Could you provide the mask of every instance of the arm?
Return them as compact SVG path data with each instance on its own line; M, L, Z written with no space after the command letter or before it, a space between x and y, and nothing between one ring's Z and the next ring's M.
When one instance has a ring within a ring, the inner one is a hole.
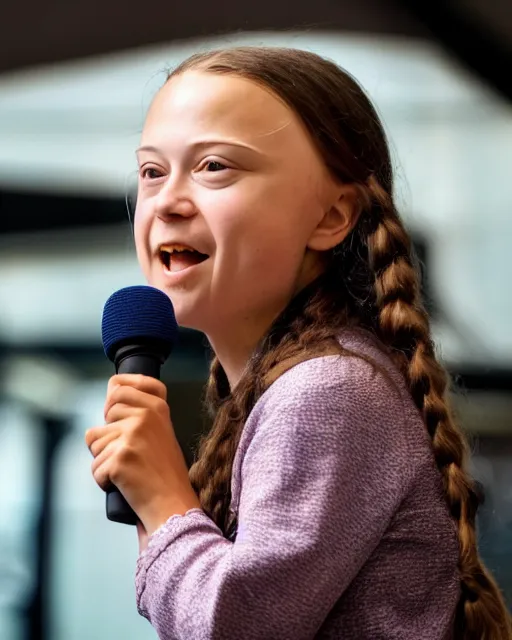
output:
M137 574L137 596L139 612L150 620L162 639L225 638L300 640L314 637L328 613L376 547L404 495L408 472L406 435L402 425L404 412L398 393L383 376L360 359L326 357L302 363L279 378L256 405L245 427L246 452L242 462L238 536L234 543L227 541L207 516L197 509L171 519L152 539L148 550L139 558Z

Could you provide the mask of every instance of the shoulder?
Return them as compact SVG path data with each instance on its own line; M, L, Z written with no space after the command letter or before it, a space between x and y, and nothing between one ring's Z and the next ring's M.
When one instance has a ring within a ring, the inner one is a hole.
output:
M278 475L278 486L300 486L305 473L319 486L327 483L334 488L351 487L361 495L371 495L370 485L385 486L397 500L401 499L412 474L413 459L411 455L417 423L411 424L408 411L404 409L405 398L392 369L385 359L375 363L369 349L349 349L338 355L327 355L300 362L281 375L258 400L247 420L241 435L234 466L234 496L238 495L244 473L246 486L250 478L261 478L262 473Z
M402 426L408 413L405 409L408 399L404 387L387 357L379 359L379 353L372 353L372 347L356 344L353 340L343 344L344 350L338 355L327 355L303 361L286 371L268 388L255 405L247 421L242 437L247 445L257 432L265 433L271 430L273 440L295 440L298 430L302 438L309 436L317 438L319 434L339 438L340 434L349 439L351 434L361 443L367 438L374 439L389 438L390 428L394 433L395 444L404 444L407 429Z
M278 378L263 395L255 407L256 413L264 413L277 409L295 412L306 408L310 411L320 411L324 413L330 410L339 410L341 406L360 413L376 410L386 413L395 411L402 416L404 411L404 403L409 399L402 377L395 368L389 357L369 335L362 332L349 332L340 338L342 350L340 354L319 356L302 361L289 369Z

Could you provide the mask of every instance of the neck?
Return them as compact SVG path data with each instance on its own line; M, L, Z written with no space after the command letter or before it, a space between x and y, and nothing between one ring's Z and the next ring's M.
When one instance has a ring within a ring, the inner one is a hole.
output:
M281 305L277 305L273 312L269 309L264 317L252 313L243 318L237 318L236 322L230 323L227 327L225 322L214 328L206 334L209 341L226 374L231 391L238 384L251 357L262 339L277 318L283 311L292 302L289 312L293 316L311 294L311 288L315 286L320 274L313 271L301 279L296 286L291 298ZM284 318L285 325L290 319Z
M237 385L258 345L283 310L281 309L273 314L269 314L265 319L259 318L259 322L255 321L253 316L238 321L228 328L224 325L217 331L212 331L207 334L208 339L226 375L231 391ZM304 304L304 300L310 295L309 288L305 288L295 298L282 317L284 327L274 326L279 334L282 329L286 331L291 318L295 315Z
M272 323L272 319L265 323L256 324L247 319L245 322L238 322L237 326L227 331L225 327L217 333L213 331L207 335L209 342L225 372L229 383L230 389L233 389L239 382L250 359L262 338Z

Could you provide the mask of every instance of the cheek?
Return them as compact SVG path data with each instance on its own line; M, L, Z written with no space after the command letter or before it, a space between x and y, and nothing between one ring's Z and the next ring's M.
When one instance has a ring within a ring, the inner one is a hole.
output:
M138 206L135 210L133 228L134 226L134 239L136 252L139 263L146 276L149 268L150 258L150 218L145 211L143 207Z
M281 280L284 286L288 286L290 281L295 278L302 262L308 235L305 231L304 220L298 224L301 214L297 200L274 189L261 190L253 189L248 193L238 194L232 193L216 209L219 213L211 219L211 230L215 239L218 261L216 268L223 274L228 273L232 282L238 280L244 282L251 279L251 288L257 285L256 281L266 281L266 286L277 285L276 278Z
M310 193L304 193L303 185L289 185L282 180L263 185L256 182L239 193L232 192L218 208L223 214L212 221L217 226L220 235L234 244L239 244L262 251L275 251L300 246L304 249L314 226L317 206L316 198L312 198Z

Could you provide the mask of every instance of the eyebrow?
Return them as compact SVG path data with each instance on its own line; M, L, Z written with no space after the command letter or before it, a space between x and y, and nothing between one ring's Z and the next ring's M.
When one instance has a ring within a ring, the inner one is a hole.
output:
M193 150L217 145L220 146L233 146L252 151L261 154L262 152L255 147L235 141L211 139L211 140L198 141L190 145ZM147 151L164 155L163 150L153 145L143 145L136 150L137 154L143 151Z
M157 153L162 154L162 151L158 148L154 146L149 145L145 145L140 147L136 150L137 155L139 152L146 151L153 152Z

